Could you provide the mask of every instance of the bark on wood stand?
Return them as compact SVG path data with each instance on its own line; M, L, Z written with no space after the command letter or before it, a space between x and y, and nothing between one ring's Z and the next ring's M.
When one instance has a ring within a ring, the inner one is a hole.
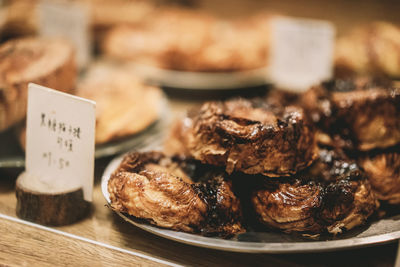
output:
M36 189L32 184L34 180L27 178L27 174L23 173L18 178L16 182L16 194L17 200L16 215L22 219L45 225L58 226L71 224L84 218L89 212L91 207L90 203L84 200L82 188L67 190L64 192L53 192L45 193Z

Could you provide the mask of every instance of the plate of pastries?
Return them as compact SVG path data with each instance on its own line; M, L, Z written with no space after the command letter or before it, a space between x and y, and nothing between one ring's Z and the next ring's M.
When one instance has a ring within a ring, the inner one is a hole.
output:
M123 24L112 27L105 33L100 45L100 49L104 56L119 62L129 63L133 69L148 81L154 83L169 87L188 89L228 89L262 85L266 83L266 71L268 56L270 32L269 22L273 15L265 13L234 19L223 19L198 10L181 8L165 7L157 10L155 14L135 24Z
M398 210L400 199L400 90L387 80L363 77L348 79L337 79L321 83L300 94L272 90L264 97L253 99L236 98L223 101L209 101L189 111L184 118L176 120L162 146L157 149L152 146L143 150L130 152L112 161L104 173L102 180L102 190L110 208L131 223L145 230L170 239L193 245L229 251L282 253L306 251L323 251L388 242L400 237L400 224Z

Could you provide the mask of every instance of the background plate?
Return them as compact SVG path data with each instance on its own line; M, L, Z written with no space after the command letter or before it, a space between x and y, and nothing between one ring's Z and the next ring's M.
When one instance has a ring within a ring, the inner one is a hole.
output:
M159 228L142 221L123 213L115 212L128 222L144 230L156 235L183 243L196 246L227 251L253 253L290 253L331 251L350 248L375 245L396 240L400 238L400 215L395 216L377 221L343 235L335 240L319 241L305 240L299 237L287 234L274 232L248 232L237 236L232 239L228 240L212 237L205 237L198 235ZM118 166L121 161L123 156L119 156L111 161L103 173L101 184L103 194L108 203L110 203L109 194L107 190L107 185L111 174ZM152 147L146 147L146 150L156 149L160 144L152 143Z
M145 79L148 83L166 87L196 90L210 90L214 89L221 90L228 90L232 89L254 87L268 84L267 77L267 69L265 68L244 71L228 72L199 72L179 71L163 69L139 64L132 63L127 65L134 73Z

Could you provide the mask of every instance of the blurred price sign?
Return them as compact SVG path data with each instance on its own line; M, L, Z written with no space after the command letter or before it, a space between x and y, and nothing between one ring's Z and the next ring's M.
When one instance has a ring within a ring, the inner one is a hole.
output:
M310 86L323 80L328 79L332 76L335 33L335 27L330 23L325 21L302 19L286 18L280 17L272 21L272 29L271 52L269 72L269 79L280 88L297 91L301 91L305 90Z
M41 0L38 8L39 22L39 31L42 36L51 37L62 37L67 39L75 45L77 52L77 62L79 67L84 67L89 62L91 49L90 46L89 21L89 11L88 7L80 3L61 0Z

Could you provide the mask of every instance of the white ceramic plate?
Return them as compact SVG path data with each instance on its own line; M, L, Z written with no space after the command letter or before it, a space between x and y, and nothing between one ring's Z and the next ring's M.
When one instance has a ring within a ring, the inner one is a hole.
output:
M270 232L250 232L239 235L230 240L221 239L221 238L208 237L159 228L136 219L124 213L115 212L125 220L137 227L156 235L179 242L195 246L227 251L253 253L292 253L329 251L375 245L393 241L400 238L400 215L389 218L382 219L356 231L351 231L348 235L344 235L335 240L320 241L302 240L301 238L282 233ZM111 174L118 166L122 159L122 155L111 161L103 173L101 184L103 194L108 203L110 203L109 194L107 190L107 185ZM152 143L153 147L145 148L148 150L157 148L157 144Z

